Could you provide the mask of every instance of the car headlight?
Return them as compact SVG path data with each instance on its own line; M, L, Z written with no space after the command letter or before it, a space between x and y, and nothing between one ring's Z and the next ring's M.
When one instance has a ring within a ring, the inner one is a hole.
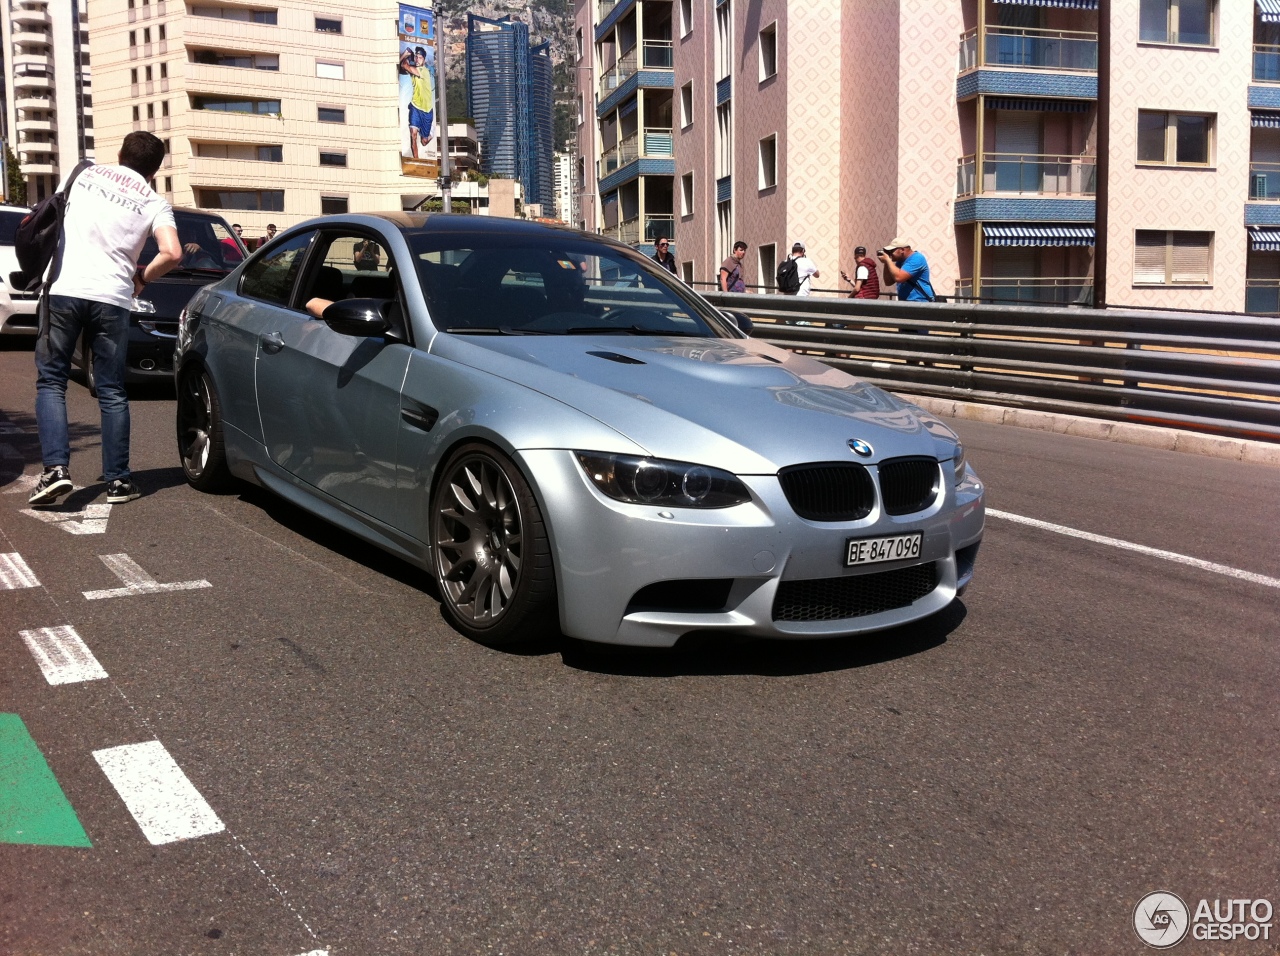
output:
M952 461L954 472L954 480L957 485L963 481L965 475L966 463L966 454L963 444L957 443Z
M575 454L583 470L597 488L607 496L628 503L681 508L725 508L748 502L751 496L745 485L731 473L704 465L643 457L578 451Z
M153 302L149 300L134 297L131 303L131 311L135 313L144 314L155 314L157 310Z

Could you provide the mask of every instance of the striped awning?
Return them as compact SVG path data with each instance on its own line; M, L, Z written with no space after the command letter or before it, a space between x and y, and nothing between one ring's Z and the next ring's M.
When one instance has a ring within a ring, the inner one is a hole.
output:
M1257 128L1273 128L1280 129L1280 112L1271 112L1255 110L1251 112L1251 126Z
M1092 105L1092 101L1001 97L987 97L985 103L986 109L1080 113L1087 112Z
M1096 10L1098 6L1097 0L993 0L998 4L1067 8L1075 9ZM1272 2L1272 0L1258 0L1259 4L1266 2Z
M989 246L1055 247L1093 246L1095 242L1095 231L1094 227L1046 225L998 225L992 224L983 226L984 245Z
M1255 0L1262 22L1273 23L1280 23L1280 0ZM1003 0L997 0L997 2L1003 2Z
M1248 229L1251 250L1257 252L1280 252L1280 228L1255 228Z

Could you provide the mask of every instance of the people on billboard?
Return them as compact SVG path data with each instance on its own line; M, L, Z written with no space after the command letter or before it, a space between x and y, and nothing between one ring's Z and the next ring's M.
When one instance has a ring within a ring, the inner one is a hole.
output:
M402 51L399 62L400 74L408 76L411 93L408 104L408 121L410 137L410 150L414 159L425 158L426 146L432 141L434 116L435 86L432 68L427 63L427 50L422 46L407 46Z

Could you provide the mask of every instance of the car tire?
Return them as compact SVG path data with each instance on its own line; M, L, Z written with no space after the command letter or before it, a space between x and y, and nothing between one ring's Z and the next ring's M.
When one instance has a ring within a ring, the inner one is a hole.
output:
M204 368L190 368L182 374L177 391L177 407L176 416L178 449L184 476L190 485L200 491L213 492L223 490L231 484L231 477L225 454L220 402L210 374Z
M431 504L431 556L444 612L450 623L468 638L490 646L507 648L528 647L558 632L555 578L546 526L530 486L512 460L487 444L469 443L452 452L441 470Z

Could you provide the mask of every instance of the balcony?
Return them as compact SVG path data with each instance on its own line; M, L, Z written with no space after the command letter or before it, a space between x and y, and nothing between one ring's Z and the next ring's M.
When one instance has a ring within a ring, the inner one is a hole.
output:
M1280 163L1251 162L1249 180L1249 200L1280 201Z
M1016 303L1057 306L1085 306L1093 304L1093 279L1089 277L1003 277L983 277L978 301L985 303L1004 304ZM974 301L972 278L963 278L956 281L955 298L959 301Z
M16 24L24 24L40 26L51 26L51 16L46 9L18 9L10 12L10 19Z
M597 22L602 22L612 11L619 0L599 0L597 16Z
M985 42L980 45L978 29L972 29L961 36L958 71L963 72L983 67L1006 67L1022 69L1097 73L1097 32L1050 30L1031 28L988 27L985 31Z
M12 59L12 64L15 70L21 72L35 70L47 69L53 66L51 53L43 52L36 53L26 52L15 54Z
M675 219L673 214L660 214L658 215L645 215L644 220L644 237L646 242L652 242L660 236L671 238L674 234Z
M24 111L33 110L51 110L55 107L52 97L45 95L26 95L15 99L14 105L16 109Z
M52 84L49 76L44 72L29 72L23 73L19 72L14 75L14 89L50 89Z
M982 157L982 182L978 188L975 155L963 156L957 164L957 199L981 194L1056 196L1094 196L1096 192L1096 157L1067 155L984 153Z
M48 133L53 134L56 130L56 125L52 120L44 119L19 119L15 125L16 129L19 134L24 134L33 132Z
M657 69L668 70L673 69L673 43L670 41L644 40L641 45L642 49L642 69Z
M1253 48L1253 66L1252 79L1257 82L1280 83L1280 46L1273 45L1255 44Z
M598 164L597 179L601 180L640 158L650 158L669 159L673 157L673 141L672 130L668 128L645 128L642 134L634 133L620 141L616 146L604 152Z
M1280 279L1246 279L1246 293L1245 312L1251 314L1280 315Z
M638 244L640 240L640 217L637 216L623 221L613 226L606 226L603 233L608 237L627 244L634 245Z
M614 66L602 75L599 84L599 96L602 100L611 93L637 71L637 64L638 60L634 46L617 60Z

